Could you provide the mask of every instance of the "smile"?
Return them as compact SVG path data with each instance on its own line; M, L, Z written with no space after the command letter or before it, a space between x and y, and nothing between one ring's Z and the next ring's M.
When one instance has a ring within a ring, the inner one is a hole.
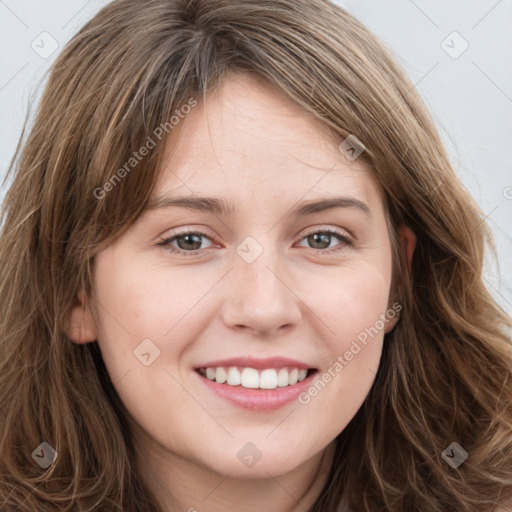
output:
M306 379L309 370L301 368L291 368L286 367L280 368L269 368L260 370L249 367L240 367L233 366L229 367L216 367L198 368L200 374L208 379L217 383L235 387L238 386L249 389L274 389L281 387L291 386Z
M299 394L310 386L318 370L305 362L283 357L272 357L261 359L250 357L233 358L206 362L195 367L195 373L199 378L202 385L206 387L212 395L238 408L262 412L276 410L297 401Z

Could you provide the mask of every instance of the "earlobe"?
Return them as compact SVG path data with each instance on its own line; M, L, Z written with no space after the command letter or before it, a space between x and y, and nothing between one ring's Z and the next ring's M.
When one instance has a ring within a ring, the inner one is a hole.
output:
M85 294L81 291L78 295L74 304L70 311L69 318L69 325L67 334L74 343L83 344L97 340L97 334L96 323L89 306L89 301L86 299Z
M400 314L399 312L395 312L395 316L391 318L387 318L385 321L384 333L386 334L390 332L394 329L400 318Z

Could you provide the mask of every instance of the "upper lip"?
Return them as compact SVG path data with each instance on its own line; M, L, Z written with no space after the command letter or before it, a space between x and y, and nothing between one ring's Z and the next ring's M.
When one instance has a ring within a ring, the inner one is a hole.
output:
M232 367L239 367L259 369L282 368L286 367L290 368L307 369L314 368L306 363L289 358L281 357L257 358L248 356L250 357L240 357L220 360L210 361L196 366L196 369L203 368Z

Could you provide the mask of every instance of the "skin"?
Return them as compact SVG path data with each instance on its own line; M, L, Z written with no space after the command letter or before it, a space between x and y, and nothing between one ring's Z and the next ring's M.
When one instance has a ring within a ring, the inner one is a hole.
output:
M351 162L337 149L340 142L272 87L249 76L233 75L205 105L200 102L172 132L166 149L169 157L155 190L155 198L165 194L218 197L234 203L234 212L228 217L173 207L147 210L117 241L96 256L94 264L94 302L81 295L72 311L70 335L77 344L98 340L110 377L130 414L141 471L165 510L222 512L283 511L308 510L320 493L332 461L334 440L360 408L372 385L379 364L385 332L392 330L398 318L385 322L384 327L306 406L295 401L276 411L259 412L240 409L211 393L193 370L196 364L238 356L283 356L305 361L322 375L346 352L358 334L373 325L390 306L392 256L380 187L368 169L358 160ZM368 205L370 216L355 208L337 208L299 217L289 214L297 202L340 195L354 197ZM176 254L158 243L186 229L206 234L195 241L176 239L170 246L185 251L200 247L199 255ZM149 337L161 353L148 367L133 356L136 346ZM235 250L250 235L264 251L249 264ZM263 456L253 467L245 467L236 454L248 441L254 444ZM353 248L334 236L316 242L310 234L329 227L353 238ZM402 226L400 233L404 257L411 261L415 243L414 233Z

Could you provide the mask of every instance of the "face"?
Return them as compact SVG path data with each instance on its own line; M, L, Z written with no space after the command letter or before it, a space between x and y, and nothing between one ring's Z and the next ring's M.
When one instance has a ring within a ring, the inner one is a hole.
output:
M83 327L74 338L77 343L97 339L110 377L129 414L138 443L145 454L158 453L161 459L186 461L198 467L242 478L276 476L298 468L326 448L354 417L372 386L381 356L384 333L392 328L398 316L390 303L391 247L379 185L362 163L347 159L332 136L272 88L250 77L233 75L206 105L199 103L173 131L168 144L168 163L162 170L150 207L124 235L95 257L92 315L79 306L73 310L74 323Z

